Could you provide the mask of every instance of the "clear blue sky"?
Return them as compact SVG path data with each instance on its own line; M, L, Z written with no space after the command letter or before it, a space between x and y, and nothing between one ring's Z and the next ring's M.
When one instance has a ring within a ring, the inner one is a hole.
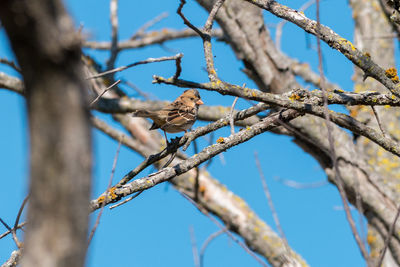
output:
M274 177L294 180L303 183L326 180L325 175L315 160L292 143L290 138L266 133L238 147L233 148L214 160L209 169L212 175L236 194L245 199L250 206L263 219L276 230L261 184L254 160L254 151L258 151L263 168L281 224L291 246L312 266L362 266L363 262L348 225L336 187L328 184L315 189L294 189L277 182ZM111 211L106 208L88 253L87 267L112 266L149 266L194 266L189 231L189 227L193 227L199 248L211 233L220 230L168 184L162 184L145 192L135 200ZM28 174L28 150L26 109L23 97L5 90L0 90L0 119L2 126L0 133L0 217L12 225L19 207L27 191ZM120 39L127 39L142 25L165 11L169 13L169 17L151 29L171 28L180 29L185 27L175 12L180 0L132 1L120 0L119 9ZM124 52L120 56L116 66L123 65L148 58L171 55L171 50L184 53L182 78L200 82L207 81L207 75L202 69L205 65L202 50L202 43L198 38L182 41L174 41L164 44L170 50L157 46ZM84 1L68 0L66 4L77 25L82 24L90 40L110 40L109 1L88 0ZM151 84L153 73L169 77L174 71L174 62L164 62L132 68L116 75L131 81L143 90L161 99L172 100L181 93L183 89ZM204 266L260 266L257 262L224 234L214 240L207 249ZM107 186L117 143L98 131L94 131L94 169L93 198L103 191ZM282 51L293 57L310 63L316 71L317 57L315 50L315 39L288 22L283 30ZM342 36L351 40L353 28L350 10L345 0L326 0L321 3L322 23L330 27ZM232 83L254 86L240 70L242 66L227 45L215 42L213 47L219 76ZM352 90L351 76L353 72L352 66L344 56L324 46L324 61L326 75L330 80L339 84L346 90ZM142 159L136 154L123 147L118 160L114 181L135 167ZM194 1L189 1L183 11L195 25L203 25L207 15ZM209 105L231 105L234 98L201 91L203 101ZM13 241L8 237L0 240L0 263L4 262L15 248ZM4 33L0 29L0 57L13 58ZM107 52L86 51L104 63L108 56ZM285 1L280 2L293 8L299 8L305 1ZM276 23L277 19L266 13L265 18L268 25ZM229 129L221 129L216 136L229 136ZM310 17L315 17L315 6L304 12ZM15 75L9 68L0 66L0 71ZM244 108L249 105L240 99L236 107ZM110 121L106 115L95 113L102 118ZM0 224L0 234L6 230ZM127 90L129 95L134 96L134 92ZM207 144L201 141L200 149ZM197 122L195 127L205 123ZM194 152L189 148L189 155Z

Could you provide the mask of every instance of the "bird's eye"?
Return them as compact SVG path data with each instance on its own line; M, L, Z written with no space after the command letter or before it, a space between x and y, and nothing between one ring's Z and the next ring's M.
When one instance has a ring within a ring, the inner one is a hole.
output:
M194 101L194 98L193 97L189 98L193 101Z

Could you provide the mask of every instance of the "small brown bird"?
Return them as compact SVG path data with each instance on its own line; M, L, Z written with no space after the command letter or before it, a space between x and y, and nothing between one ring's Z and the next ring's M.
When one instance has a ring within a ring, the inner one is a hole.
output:
M189 128L193 125L197 118L198 111L199 105L204 104L200 97L199 92L195 89L190 89L185 91L175 100L160 110L156 111L150 111L140 110L133 112L133 116L140 117L144 117L152 119L153 123L149 130L158 129L163 129L167 144L169 143L165 132L171 133L175 133L183 131L186 133Z

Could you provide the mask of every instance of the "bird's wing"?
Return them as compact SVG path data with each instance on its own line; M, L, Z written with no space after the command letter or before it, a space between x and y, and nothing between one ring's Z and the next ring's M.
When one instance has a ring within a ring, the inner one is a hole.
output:
M164 108L163 110L165 110L167 115L166 120L167 123L170 124L179 125L183 125L193 121L196 119L195 112L194 108L189 107L185 105L183 105L178 102L174 102Z

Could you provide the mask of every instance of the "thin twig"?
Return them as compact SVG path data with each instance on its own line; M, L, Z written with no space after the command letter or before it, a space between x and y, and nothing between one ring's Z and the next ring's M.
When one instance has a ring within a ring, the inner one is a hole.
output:
M182 56L177 58L176 58L175 62L176 66L176 71L173 77L173 81L174 80L178 79L182 71L181 62L183 56L183 54L181 54Z
M13 232L10 230L8 230L4 233L0 235L0 239L1 239L10 234L11 233ZM26 224L26 222L23 222L19 224L17 225L19 226L15 227L15 230L20 229L24 230L22 229Z
M107 62L107 70L110 70L114 68L114 65L118 55L118 0L110 0L110 18L112 30L111 33L111 42L110 57Z
M189 230L191 242L193 257L195 267L200 267L199 253L196 240L193 226L189 226Z
M204 27L204 32L208 34L208 36L211 32L213 24L213 22L218 11L223 4L225 0L220 0L216 1L212 9L211 10Z
M22 247L22 243L19 241L14 228L13 229L6 223L0 218L0 221L12 234L13 239L18 248L21 248Z
M16 228L17 229L21 215L24 208L29 198L29 194L28 196L26 196L18 212L13 228L15 232Z
M196 174L194 181L194 200L197 201L198 201L199 197L199 192L200 184L199 179L200 175L200 171L198 167L195 168ZM196 140L194 140L193 143L194 154L197 155L198 153L198 148Z
M140 194L144 192L144 190L137 192L136 194L118 203L114 205L110 206L110 210L122 205L134 199L140 195Z
M162 13L153 19L149 21L146 23L135 32L130 39L132 40L137 38L143 36L147 29L148 29L156 24L165 18L169 16L168 12L164 12Z
M107 187L105 196L107 197L107 195L111 187L118 159L119 153L121 146L122 141L120 140L118 144L117 150L115 155L114 158L111 172L109 180ZM88 245L89 245L91 241L100 222L100 219L104 209L106 201L104 201L102 205L99 213L96 220L95 224L92 229L89 236L88 241Z
M342 202L345 210L346 216L357 244L368 266L370 262L369 255L365 246L360 237L350 210L343 184L342 179L338 165L337 156L335 150L334 142L332 132L332 126L328 106L327 94L324 82L325 77L324 76L322 59L322 55L320 35L321 30L320 17L320 5L319 0L317 0L316 4L317 30L317 44L320 79L321 88L323 92L324 114L326 122L330 154L334 170L334 175L335 179Z
M213 22L218 11L224 2L224 0L220 0L216 1L212 9L211 10L204 27L204 31L199 30L198 28L191 24L187 18L183 15L182 10L183 7L186 2L185 0L181 0L177 12L181 17L186 25L199 34L203 41L204 57L205 55L208 76L210 81L214 81L218 80L214 65L214 61L212 52L211 37L211 33Z
M268 267L268 265L259 257L252 251L249 249L247 245L239 240L228 230L211 215L210 216L209 212L185 194L179 191L177 191L181 193L181 195L195 206L205 215L215 224L222 230L236 243L241 247L251 256L264 267Z
M232 104L229 117L230 117L229 121L230 123L231 131L231 135L235 134L234 125L234 121L233 117L234 109L238 99L238 97L235 97L235 98Z
M157 99L158 98L153 95L151 95L147 93L142 90L137 86L131 82L127 80L121 79L121 83L126 85L127 86L131 88L137 93L141 96L146 100L155 99Z
M21 70L14 61L11 61L5 58L0 58L0 63L7 65L12 68L18 72L21 72Z
M377 112L376 108L373 106L371 106L372 109L374 114L379 127L382 133L385 138L387 137L386 134L386 133L383 127L380 119Z
M173 40L185 39L189 38L198 37L198 34L191 29L177 30L164 28L164 29L144 33L139 39L119 41L118 46L118 50L120 51L128 49L134 49L143 47L147 47L153 45L160 45L162 46L165 42ZM111 50L111 42L88 41L83 43L84 47L92 49L105 50ZM222 41L224 36L221 29L216 29L212 31L212 36L217 38Z
M120 83L121 81L122 80L118 80L111 85L103 90L90 104L90 107L92 107L105 93L113 87Z
M19 249L20 248L22 247L22 243L20 243L16 234L16 230L22 227L22 224L20 227L19 222L20 218L22 214L24 208L29 198L29 194L23 201L17 215L14 225L12 229L8 229L12 234L14 241L17 245ZM6 235L5 233L4 237Z
M267 198L268 204L273 216L274 221L276 226L283 241L288 254L290 254L290 248L286 237L282 228L275 208L272 199L266 180L258 157L258 153L254 151L254 155L257 168L261 179L264 192Z
M148 156L146 159L141 162L138 166L123 177L114 187L118 188L122 186L131 180L138 174L149 166L157 162L172 153L171 157L170 158L162 167L163 168L167 167L173 160L175 158L177 149L178 149L179 143L175 142L173 142L163 150L160 152L156 154Z
M157 58L149 58L145 60L137 62L124 66L109 70L92 76L86 78L87 80L90 79L98 78L109 74L125 70L132 67L143 64L153 63L158 62L172 60L176 60L179 58L183 57L183 54L180 53L174 56L169 56Z
M367 231L366 231L363 219L364 219L364 210L362 204L362 200L360 192L360 181L358 180L358 176L354 175L355 179L355 187L356 203L356 207L358 211L358 215L360 232L361 239L367 248Z
M382 266L382 264L386 251L388 247L393 234L395 229L395 226L400 214L400 206L399 206L393 222L387 234L382 252L381 253L378 261L376 266L378 267Z
M190 23L190 21L183 15L182 10L183 6L187 3L186 2L185 0L181 0L180 3L180 4L177 10L177 14L181 17L184 22L185 26L186 25L193 30L202 38L203 38L203 32L197 28L197 27Z
M278 24L276 27L275 36L275 40L276 46L280 51L281 47L281 38L283 26L289 21L282 19ZM303 12L307 9L312 5L314 4L316 0L310 0L302 5L299 9L298 12Z
M320 181L309 183L300 183L296 181L287 179L285 179L278 177L274 177L274 179L278 182L280 182L285 185L296 189L301 189L316 188L324 186L329 184L327 180Z
M214 137L215 133L213 130L208 136L208 140L205 136L204 138L207 142L209 146L213 144ZM203 170L205 170L211 165L213 158L210 158L202 167ZM222 155L224 154L219 154Z
M214 239L222 234L228 230L225 228L223 229L221 229L214 233L213 233L206 239L201 248L200 253L199 259L200 263L200 267L203 267L204 263L204 256L206 249L212 240L214 240Z

